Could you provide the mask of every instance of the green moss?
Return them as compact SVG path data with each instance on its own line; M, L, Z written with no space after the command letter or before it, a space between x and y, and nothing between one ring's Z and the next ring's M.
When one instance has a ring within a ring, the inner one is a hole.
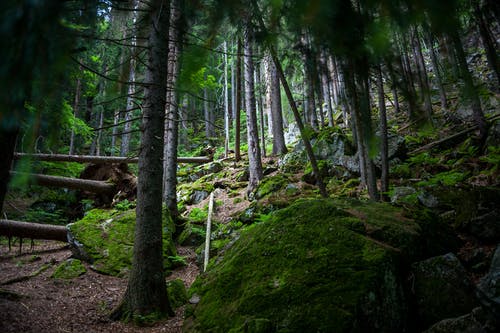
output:
M68 259L57 267L51 277L59 279L72 279L77 277L86 273L86 269L80 260L76 259Z
M282 174L280 174L273 176L264 178L259 184L255 192L255 199L261 199L267 195L277 191L281 189L285 188L285 186L291 182L288 177Z
M192 325L187 331L202 332L255 332L265 331L290 332L361 332L376 327L381 331L396 331L404 326L402 302L394 272L393 262L398 250L364 235L361 226L365 222L340 207L340 203L332 200L299 200L287 208L276 212L263 222L244 228L238 241L224 253L224 258L212 260L208 272L197 279L190 292L201 297L200 303L195 307Z
M130 210L123 212L115 210L107 210L95 209L88 212L83 219L69 225L68 226L70 233L75 240L74 252L83 259L88 261L92 264L93 268L102 273L117 276L125 276L131 267L133 248L135 223L136 217L135 210ZM172 264L168 257L177 255L172 239L172 234L174 230L174 225L166 210L164 214L163 231L164 265L166 269L170 269Z
M182 245L196 246L202 244L205 240L205 231L204 227L193 224L188 222L184 225L184 229L178 238L178 243Z
M174 310L179 307L185 304L186 304L187 300L188 300L186 288L185 289L184 282L180 279L178 278L176 279L168 282L167 284L168 296L170 304Z
M208 212L208 206L203 207L205 208L200 208L196 207L191 210L188 215L188 220L194 223L202 223L206 221L207 220Z

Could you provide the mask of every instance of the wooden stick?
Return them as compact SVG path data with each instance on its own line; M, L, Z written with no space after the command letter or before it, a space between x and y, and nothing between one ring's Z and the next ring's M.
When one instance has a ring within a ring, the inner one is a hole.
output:
M205 244L205 248L204 265L203 270L205 273L208 264L209 258L210 243L211 233L211 221L213 209L214 199L214 192L211 192L209 200L209 206L207 220L206 237Z

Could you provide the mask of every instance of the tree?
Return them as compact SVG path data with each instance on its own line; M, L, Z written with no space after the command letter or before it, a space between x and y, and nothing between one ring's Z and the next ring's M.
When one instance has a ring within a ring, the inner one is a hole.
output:
M247 136L249 167L249 180L247 190L248 195L254 191L263 175L261 156L257 124L256 104L254 78L253 45L253 33L249 17L247 20L244 30L243 48L245 88L245 105L247 117Z
M268 67L270 80L270 106L272 122L273 140L273 144L272 155L278 155L285 154L287 150L285 143L283 128L283 120L281 100L280 86L280 82L274 62L269 61Z
M166 105L165 130L164 137L165 143L163 161L164 159L164 198L166 206L172 217L176 218L179 214L177 207L176 189L177 181L177 166L179 114L179 98L177 90L177 84L180 67L179 58L180 54L181 40L183 36L181 24L181 5L179 0L171 0L171 22L169 36L169 50Z
M167 91L168 49L168 41L170 21L170 1L163 1L159 0L151 2L148 39L148 60L145 78L145 88L143 104L143 112L141 147L139 155L136 218L135 235L132 266L129 277L127 288L120 304L114 311L111 317L116 319L121 318L162 317L166 315L173 315L168 299L163 267L162 220L163 146L165 101Z

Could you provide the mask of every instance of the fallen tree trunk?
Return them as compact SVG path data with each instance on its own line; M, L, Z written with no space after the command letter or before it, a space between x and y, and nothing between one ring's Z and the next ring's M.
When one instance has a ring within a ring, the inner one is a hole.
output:
M116 185L105 181L99 181L93 180L72 178L55 176L51 176L39 174L31 174L15 172L11 172L11 176L20 175L24 175L28 177L29 183L42 186L63 187L63 188L74 189L96 193L103 194L114 194L116 190Z
M67 242L67 230L65 226L53 225L49 225L36 223L16 221L12 220L6 220L0 219L0 236L15 237L37 239L54 240L58 241Z
M15 159L28 158L41 161L75 162L82 163L92 163L96 164L111 163L138 163L138 158L134 157L101 156L75 155L53 154L37 154L15 153L14 156ZM208 156L202 156L198 157L177 157L178 163L188 163L201 164L210 162L214 159Z

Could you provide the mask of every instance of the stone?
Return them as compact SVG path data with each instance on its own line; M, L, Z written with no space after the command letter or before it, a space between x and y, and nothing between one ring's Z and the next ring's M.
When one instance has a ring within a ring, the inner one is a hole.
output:
M424 331L424 333L454 333L458 332L481 333L486 333L488 332L484 327L480 320L481 310L479 307L474 309L471 313L455 318L451 318L445 319L431 326L428 330Z
M486 212L479 216L473 217L470 222L469 227L472 234L480 239L487 241L500 241L500 214L499 210L496 209Z
M435 196L430 193L426 191L421 191L417 196L419 202L424 206L428 208L435 208L439 206L439 201Z
M412 187L404 186L400 187L395 187L393 191L393 193L390 199L391 203L399 203L405 198L416 193L416 189Z
M500 328L500 245L498 245L492 259L489 271L487 275L481 279L477 287L477 294L480 301L482 305L496 322L496 326Z
M209 193L207 191L199 190L194 190L192 194L190 199L190 203L194 205L199 203L205 199L209 196Z
M405 245L417 235L412 231L419 228L415 222L401 219L401 210L380 204L373 204L373 208L366 208L368 204L357 201L357 205L329 199L303 199L293 203L288 207L275 212L262 221L243 228L237 241L225 251L222 259L214 258L206 273L198 276L189 293L199 295L199 300L184 327L185 332L399 332L407 331L407 306L403 297L402 279L396 266L405 251L398 248L398 244ZM366 223L368 229L378 228L377 239L364 233Z
M468 313L478 304L474 294L474 288L464 268L456 256L452 252L444 255L438 256L412 264L411 268L414 279L413 286L418 314L422 328L426 328L435 323L443 319L456 317L464 315Z

